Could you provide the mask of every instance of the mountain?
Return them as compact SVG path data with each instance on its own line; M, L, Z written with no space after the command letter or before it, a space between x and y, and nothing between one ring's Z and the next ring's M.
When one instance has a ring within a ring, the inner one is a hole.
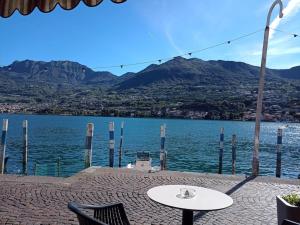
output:
M298 67L293 67L289 69L281 70L276 70L276 71L279 75L280 76L283 78L298 80L300 79L300 66L296 66Z
M87 67L75 62L65 61L55 61L47 62L26 60L24 61L16 61L10 65L6 67L2 67L0 70L0 78L5 79L12 79L19 80L23 82L29 82L36 83L45 82L55 84L70 84L74 85L89 84L112 84L118 77L108 72L96 72Z
M213 84L234 85L242 83L249 83L257 82L259 73L259 67L240 62L226 61L204 61L200 59L193 58L191 59L187 59L180 57L176 57L176 58L160 65L151 65L145 69L133 75L129 78L117 83L115 88L122 90L141 87L144 86L149 86L158 84L177 85L209 85ZM299 74L299 70L292 71L288 70L273 70L267 69L267 79L293 78L297 77L291 73ZM296 78L300 79L300 76Z
M196 58L188 59L178 57L159 65L153 64L138 73L129 72L121 76L117 76L109 72L97 72L87 67L76 62L66 61L54 61L48 62L27 60L23 61L16 61L8 66L0 68L0 79L12 80L18 82L44 82L52 84L87 85L103 85L119 90L151 86L156 84L163 85L207 85L214 84L233 85L245 82L257 82L259 71L259 67L253 66L242 62L226 61L219 60L217 61L205 61ZM300 79L300 66L289 69L278 70L268 69L266 79Z
M57 114L64 113L76 115L80 114L99 115L141 116L219 119L252 119L255 111L259 73L259 68L242 62L215 60L206 61L195 58L188 59L177 57L161 64L153 64L136 73L126 73L121 76L117 76L109 72L94 71L86 66L76 62L66 61L54 61L48 62L27 60L13 62L10 66L0 67L0 112L17 112ZM289 69L266 69L266 81L264 97L264 112L273 120L283 119L296 121L298 113L300 118L300 66Z

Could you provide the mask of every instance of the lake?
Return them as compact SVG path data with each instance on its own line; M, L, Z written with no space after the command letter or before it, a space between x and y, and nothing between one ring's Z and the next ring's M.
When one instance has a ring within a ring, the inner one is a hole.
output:
M220 128L224 127L225 132L223 172L227 174L231 174L231 142L232 134L237 134L237 151L236 170L237 174L251 173L251 167L254 131L254 122L227 121L191 120L128 118L104 117L72 116L30 115L0 114L1 121L5 118L9 119L9 125L7 137L7 148L6 153L9 157L7 168L9 173L20 173L22 169L22 121L26 119L29 125L29 143L28 170L29 174L33 174L35 165L40 174L51 175L51 164L54 169L57 158L61 158L61 167L60 172L62 176L69 176L80 171L84 168L84 161L86 126L89 122L94 123L95 128L93 142L93 166L108 166L109 149L108 140L109 136L108 129L109 122L115 122L115 138L116 142L115 157L115 163L117 167L118 157L118 149L120 137L120 123L124 121L124 147L123 166L135 161L136 151L150 151L154 166L159 164L160 140L160 125L166 124L166 149L168 153L168 170L217 173L218 169L219 141ZM299 148L300 138L300 124L292 123L283 131L282 164L282 177L296 178L300 172L300 152ZM262 123L261 132L260 159L260 174L264 175L275 176L277 129L286 124L280 123Z

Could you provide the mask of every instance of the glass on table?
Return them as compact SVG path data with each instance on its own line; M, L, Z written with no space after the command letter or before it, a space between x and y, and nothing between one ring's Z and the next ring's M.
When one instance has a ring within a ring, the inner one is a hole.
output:
M183 199L188 199L193 198L196 194L196 190L191 188L180 188L180 193L176 196Z

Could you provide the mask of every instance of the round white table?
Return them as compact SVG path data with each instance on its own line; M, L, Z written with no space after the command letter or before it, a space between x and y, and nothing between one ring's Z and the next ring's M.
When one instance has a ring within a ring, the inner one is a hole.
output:
M221 192L201 187L194 186L180 185L164 185L162 186L158 186L148 190L147 194L150 199L161 204L175 208L181 209L183 210L182 223L184 225L193 225L193 211L211 211L216 210L223 209L232 205L233 201L231 197ZM182 188L191 189L195 190L196 192L194 197L185 199L180 197L180 191Z

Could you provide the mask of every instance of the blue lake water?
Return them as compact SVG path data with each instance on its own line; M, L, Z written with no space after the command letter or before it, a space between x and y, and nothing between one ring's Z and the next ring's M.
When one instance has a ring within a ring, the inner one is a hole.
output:
M84 168L85 136L87 123L92 122L95 126L93 142L93 166L108 166L108 137L108 125L110 121L115 121L115 138L116 142L115 157L115 164L117 167L120 129L121 122L125 121L124 132L124 146L123 166L134 161L137 151L150 151L154 165L159 165L160 137L160 125L166 124L166 149L168 153L168 170L218 173L219 131L222 126L225 131L225 140L223 173L231 174L231 140L232 134L237 134L237 149L236 172L240 174L251 172L251 167L254 131L254 122L220 121L194 120L148 119L134 118L121 118L70 116L24 115L18 115L0 114L1 123L4 118L9 119L9 127L7 137L7 148L6 153L10 157L7 165L8 173L19 173L22 169L22 121L27 119L29 124L29 156L28 161L29 165L28 174L33 174L36 163L42 168L47 165L50 167L60 156L61 160L61 176L70 176ZM282 177L296 178L300 172L300 124L292 123L284 131L282 153ZM284 124L280 123L262 123L260 153L260 174L274 176L276 164L276 138L277 129Z

